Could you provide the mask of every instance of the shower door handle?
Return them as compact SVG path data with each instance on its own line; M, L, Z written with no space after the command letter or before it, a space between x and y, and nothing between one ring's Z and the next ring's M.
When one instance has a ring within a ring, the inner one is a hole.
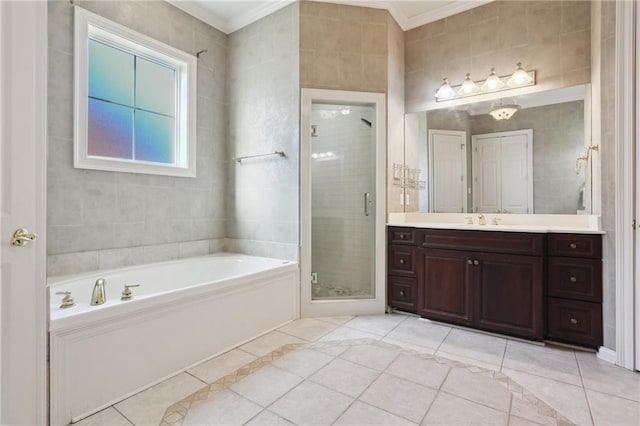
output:
M370 214L370 206L372 201L371 198L371 193L367 192L365 193L364 194L364 212L365 216L369 216Z

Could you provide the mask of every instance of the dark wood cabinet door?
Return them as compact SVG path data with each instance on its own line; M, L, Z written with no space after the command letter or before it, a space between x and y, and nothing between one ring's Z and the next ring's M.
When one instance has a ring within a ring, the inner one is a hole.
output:
M483 329L538 340L543 340L543 260L539 257L492 254L481 254L474 259L474 286L473 290L475 303L473 319L476 326Z
M408 312L415 313L417 312L417 287L415 279L402 277L388 276L388 305L393 308Z
M471 308L471 276L473 265L468 263L470 259L467 253L459 251L449 250L419 249L422 286L419 292L418 310L421 316L436 320L441 320L464 325L472 325Z

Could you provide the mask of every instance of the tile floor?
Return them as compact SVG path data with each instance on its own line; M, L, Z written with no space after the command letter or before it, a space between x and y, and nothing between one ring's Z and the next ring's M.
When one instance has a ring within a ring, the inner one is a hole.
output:
M137 394L78 423L82 425L158 425L164 420L166 409L200 392L201 399L211 398L189 410L183 420L186 424L376 424L549 424L551 412L557 411L558 424L565 420L582 425L640 425L640 375L601 361L594 354L532 344L450 327L408 315L394 314L375 316L304 319L293 322ZM521 386L529 398L507 400L501 397L504 387L495 381L504 375ZM202 390L223 382L212 394ZM487 382L487 374L493 374L492 382ZM234 377L233 382L225 383L228 377Z

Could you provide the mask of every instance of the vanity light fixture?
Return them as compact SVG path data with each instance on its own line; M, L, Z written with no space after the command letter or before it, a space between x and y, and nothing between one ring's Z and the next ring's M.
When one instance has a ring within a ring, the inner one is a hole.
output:
M491 72L489 76L485 81L480 90L487 92L501 89L505 87L505 84L499 76L498 77L495 71L495 68L491 68Z
M522 67L521 62L518 62L516 71L512 75L506 84L511 87L518 87L527 85L533 82L534 78L526 71Z
M465 79L457 93L460 96L467 96L479 93L481 90L471 78L468 72Z
M454 97L456 93L451 86L447 77L442 80L444 81L436 93L436 98L439 99L446 99Z
M460 85L451 87L448 78L444 78L444 82L437 91L435 95L437 102L451 100L471 96L523 87L535 85L535 70L527 71L522 68L522 63L518 61L516 70L512 75L498 76L494 68L492 68L490 73L486 80L475 82L471 79L470 73L467 73L464 82Z

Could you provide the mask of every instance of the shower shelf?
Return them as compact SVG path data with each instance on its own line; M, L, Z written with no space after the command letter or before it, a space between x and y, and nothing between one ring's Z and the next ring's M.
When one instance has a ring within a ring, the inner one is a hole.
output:
M235 157L231 159L236 162L241 163L243 160L248 159L255 158L268 156L277 155L281 157L286 157L286 155L284 151L277 151L269 153L261 154L247 156Z

